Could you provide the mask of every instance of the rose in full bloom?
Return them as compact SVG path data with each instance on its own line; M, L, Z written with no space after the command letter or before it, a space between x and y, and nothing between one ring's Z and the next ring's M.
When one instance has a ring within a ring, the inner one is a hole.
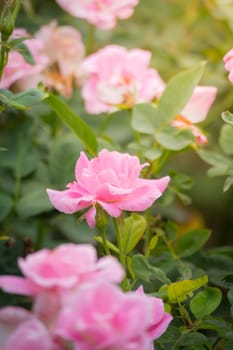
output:
M84 60L82 66L83 72L87 77L82 88L82 93L85 103L86 110L92 114L98 114L104 112L111 112L123 107L129 108L140 102L150 101L155 98L160 96L165 86L157 71L148 67L151 59L151 52L139 49L133 49L129 50L123 47L115 45L109 45L89 56Z
M19 81L23 78L30 78L38 75L44 70L48 63L48 57L43 52L43 44L41 40L37 39L30 38L26 40L25 39L24 43L29 50L34 60L35 64L31 64L25 61L24 57L21 55L20 51L15 50L11 50L8 57L8 62L5 68L4 67L3 75L0 81L0 88L7 89L13 84ZM15 29L10 39L15 39L21 37L29 37L30 35L23 29Z
M223 59L223 60L225 67L225 68L229 73L228 77L231 82L233 83L233 48L229 50L225 55Z
M78 86L81 74L80 71L80 65L85 53L85 49L80 32L76 29L70 26L58 26L54 20L48 25L41 27L39 31L35 35L35 40L41 42L43 46L42 50L44 55L47 57L48 62L45 68L39 75L34 75L29 78L21 79L18 85L21 90L35 86L41 80L47 88L54 89L62 95L69 98L72 96L73 82Z
M124 276L124 272L118 261L113 257L107 256L97 260L97 256L95 248L91 245L85 244L76 245L76 244L62 244L54 250L44 249L34 253L30 254L25 258L19 258L18 263L20 269L24 277L0 275L0 287L6 291L12 293L35 296L52 291L53 295L57 295L57 297L78 287L85 282L93 280L106 280L113 283L119 283Z
M72 15L86 20L90 23L99 28L104 29L111 29L115 26L118 19L126 19L130 17L133 13L134 7L138 4L138 0L68 0L56 0L59 5L66 11Z
M139 350L149 350L153 349L152 342L165 332L173 317L164 311L163 301L160 298L150 297L145 294L134 292L124 293L116 286L105 283L97 284L83 285L79 290L73 303L62 310L56 326L56 332L66 339L73 341L75 348L80 350L93 349L106 350L104 349Z
M21 349L24 350L51 350L56 348L52 346L52 342L51 337L49 333L46 328L40 320L36 318L33 314L19 307L5 307L0 310L0 349L3 350Z
M85 208L89 208L85 215L88 225L93 228L96 224L96 204L100 205L111 217L120 217L122 210L133 211L143 211L150 207L156 199L160 197L166 188L170 179L168 176L158 179L144 179L139 177L141 169L149 164L146 163L141 165L137 157L114 151L111 152L105 149L100 152L98 156L89 161L86 155L82 152L76 164L75 173L76 181L68 184L66 190L62 191L58 191L50 189L47 190L48 196L55 208L64 213L71 214Z
M192 96L179 116L178 116L172 121L172 125L176 127L181 129L186 128L190 130L193 134L197 143L200 144L204 144L208 143L206 135L194 124L204 121L208 113L208 112L216 97L217 91L216 87L212 86L197 86L194 90Z

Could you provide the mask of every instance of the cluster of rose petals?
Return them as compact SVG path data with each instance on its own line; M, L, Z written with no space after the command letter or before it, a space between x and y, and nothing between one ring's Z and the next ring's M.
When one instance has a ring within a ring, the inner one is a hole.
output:
M33 314L20 307L5 307L0 310L0 349L3 350L21 349L24 350L55 350L55 347L52 347L52 340L51 336L49 332L40 320L36 318Z
M0 276L0 287L6 291L12 293L36 296L43 292L63 293L68 290L76 288L82 283L94 280L106 280L113 283L119 283L124 276L124 272L121 266L115 258L110 256L97 259L96 251L91 245L85 244L76 245L71 243L64 244L53 250L43 249L29 255L25 258L19 258L18 263L24 277L11 276Z
M223 59L225 67L225 68L229 73L228 77L231 82L233 83L233 48L229 50L225 55Z
M70 26L58 26L54 21L46 26L44 26L36 33L34 38L24 41L35 61L34 65L27 63L22 55L17 51L10 51L8 63L5 68L2 79L0 83L0 87L5 88L9 88L13 83L17 83L16 89L20 91L35 87L39 82L43 82L46 87L50 89L54 89L62 95L66 97L71 97L74 81L77 86L80 82L80 65L85 53L85 49L82 40L80 32L76 29ZM23 30L16 29L13 34L12 38L30 36Z
M49 25L41 27L41 28L36 34L36 38L42 42L43 42L43 52L48 57L49 63L46 71L43 72L43 82L47 87L56 89L60 94L71 98L73 81L75 81L77 85L80 78L80 65L85 53L85 49L80 32L76 29L70 26L58 26L54 20Z
M32 313L19 307L5 307L0 310L0 350L20 349L25 350L59 350L70 348L77 350L104 350L108 349L137 350L153 350L153 342L164 333L173 317L164 311L164 305L161 299L145 295L141 286L138 291L125 293L115 284L122 281L124 273L119 263L113 257L107 257L97 260L95 249L89 245L64 244L53 250L44 249L29 255L24 259L19 259L18 264L25 277L25 281L17 282L20 277L12 276L0 276L0 286L6 291L33 296L33 308ZM62 294L64 295L62 302L59 301Z
M191 122L195 124L201 122L205 120L209 111L209 110L213 103L216 97L217 93L217 88L213 86L197 86L194 90L192 95L190 99L181 113L181 115Z
M155 98L160 96L165 86L157 71L148 67L151 59L151 52L139 49L133 49L129 50L123 47L115 45L109 45L92 54L84 59L82 66L83 74L86 74L86 80L82 87L82 93L85 103L86 110L92 114L98 114L104 112L112 112L122 107L132 107L135 103L150 101Z
M55 208L64 213L71 214L85 208L89 208L85 215L88 225L93 228L96 224L96 206L97 202L111 217L120 217L122 210L131 211L143 211L150 207L156 199L160 197L165 190L170 180L168 176L158 179L144 179L139 177L141 171L148 163L140 164L138 157L130 155L126 153L120 153L116 151L110 151L103 149L98 156L89 160L83 151L76 163L75 172L76 181L67 185L67 190L61 191L47 189L48 196Z
M90 23L99 28L104 29L110 29L114 28L118 19L126 19L130 17L133 13L134 7L138 4L138 0L68 0L56 0L57 2L62 8L73 16L85 19Z
M33 65L25 61L24 57L22 56L20 52L15 50L11 50L8 57L8 62L5 68L4 67L3 75L0 81L0 88L6 89L10 87L14 83L18 81L23 78L27 78L39 75L45 68L48 63L48 57L43 52L43 42L40 40L31 38L24 41L24 43L28 48L35 62ZM15 39L21 37L29 37L30 35L23 29L15 29L10 39Z
M171 315L165 312L163 303L161 299L148 296L140 292L134 292L124 293L116 286L105 283L101 284L97 283L92 285L85 284L80 288L75 300L72 305L68 306L62 310L57 322L56 333L67 339L72 340L76 349L82 350L91 349L106 350L104 349L139 350L153 350L153 340L157 339L161 334L165 332L172 318Z

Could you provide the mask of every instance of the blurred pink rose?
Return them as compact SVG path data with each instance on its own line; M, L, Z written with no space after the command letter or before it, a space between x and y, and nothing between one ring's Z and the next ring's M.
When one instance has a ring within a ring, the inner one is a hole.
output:
M133 49L129 50L123 47L115 45L110 45L87 57L82 64L82 68L87 77L86 81L83 85L82 91L82 95L85 101L85 105L86 109L89 113L96 114L103 112L111 112L117 110L122 106L128 108L139 102L151 101L153 99L160 96L165 86L157 71L149 67L151 56L151 52L139 49Z
M43 44L41 40L37 39L30 38L30 39L24 41L24 43L28 48L32 55L34 59L35 63L34 65L27 63L24 58L19 51L13 50L10 51L8 59L8 63L4 69L2 78L0 81L0 88L6 89L16 82L23 78L31 77L39 74L45 68L48 63L48 59L46 55L42 52ZM21 37L29 37L30 35L23 29L15 29L10 39L15 39Z
M194 136L197 143L200 144L206 144L208 141L206 135L196 126L194 124L201 122L205 120L209 110L213 103L216 97L217 93L217 88L213 86L197 86L194 90L192 95L190 99L181 113L182 114L178 116L172 121L172 125L176 127L181 129L185 128L190 129Z
M229 80L233 83L233 47L232 49L228 51L225 55L223 59L225 67L225 69L229 72L230 72L228 76Z
M80 74L80 64L84 56L85 52L84 44L83 44L80 32L76 29L70 26L58 26L54 20L49 25L41 27L35 36L35 40L37 40L43 44L43 52L46 56L48 60L47 68L42 71L40 75L35 75L32 77L21 80L19 84L20 88L24 89L36 86L39 81L42 81L49 89L53 88L62 95L68 98L72 96L73 83L79 84Z
M126 19L133 14L133 8L138 4L138 0L68 0L56 0L59 5L66 11L72 15L86 20L97 27L103 29L111 29L115 26L118 19Z
M137 157L115 151L111 152L103 149L97 157L89 161L84 152L82 152L76 164L75 173L76 181L67 185L68 189L63 191L47 190L48 195L55 208L62 212L69 214L73 213L85 208L91 207L85 214L88 225L93 228L96 224L96 210L95 206L97 202L110 216L119 217L123 210L132 211L143 211L150 207L156 199L160 197L165 190L170 179L168 176L158 179L145 179L139 178L140 172L148 163L145 163L141 165Z
M170 314L165 313L162 299L150 297L144 294L136 292L123 293L118 287L105 283L98 284L83 285L79 290L73 303L62 310L56 326L56 332L63 337L74 342L75 350L97 349L100 350L110 349L133 350L149 350L153 348L152 342L165 332L172 318Z
M19 307L5 307L0 310L0 350L12 350L14 349L19 350L53 350L52 344L51 337L44 325L31 313Z
M82 283L93 280L106 280L115 283L119 283L124 276L124 272L118 261L113 257L103 257L98 260L94 246L84 244L77 245L71 244L64 244L53 250L43 249L29 255L24 259L19 257L18 264L25 277L9 276L0 275L0 287L6 291L12 293L30 295L35 296L44 293L52 291L53 295L58 295L78 287ZM56 309L56 304L54 308L51 304L51 309ZM49 295L45 298L49 299Z

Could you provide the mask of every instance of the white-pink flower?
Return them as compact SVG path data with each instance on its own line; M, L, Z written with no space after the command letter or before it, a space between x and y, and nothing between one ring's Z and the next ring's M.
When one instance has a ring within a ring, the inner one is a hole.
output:
M165 332L173 317L164 311L163 301L161 299L147 296L146 294L135 292L124 293L116 286L105 283L97 283L95 284L86 284L81 287L72 303L62 310L56 325L56 333L68 340L73 341L76 350L96 349L101 350L111 349L132 350L152 350L153 341Z
M36 318L33 314L19 307L5 307L0 310L0 350L14 350L12 349L20 350L56 350L53 346L51 336L46 328L40 320Z
M126 19L132 15L134 10L134 7L138 4L138 0L68 0L56 0L59 5L66 11L72 15L86 20L90 23L99 28L104 29L111 29L115 26L118 19Z
M225 68L229 73L228 77L231 82L233 83L233 48L229 50L225 55L223 59L224 64Z
M29 255L25 258L19 258L18 263L24 277L2 275L0 278L0 287L7 292L27 295L36 296L42 293L48 293L52 292L57 297L62 296L65 292L69 292L77 288L84 282L95 280L103 280L118 284L124 276L124 271L118 261L113 257L109 256L101 258L98 261L96 251L93 246L85 244L76 245L71 243L61 245L54 250L44 249Z
M32 77L41 73L48 63L48 58L43 52L43 44L41 40L31 38L24 41L24 43L28 48L33 57L35 64L33 65L25 61L24 57L21 55L20 51L11 50L8 57L8 63L4 69L2 78L0 81L0 88L6 89L21 79L26 78ZM30 35L23 29L15 29L10 39L15 39L21 37L29 37Z
M206 136L195 124L204 121L206 118L210 108L215 100L217 93L217 88L213 86L197 86L194 90L192 95L188 102L182 111L179 116L178 116L172 121L172 125L178 128L183 129L189 129L193 134L197 143L200 144L206 144L208 141Z
M96 206L97 202L111 217L120 217L122 210L133 211L143 211L150 207L156 199L160 197L165 190L169 182L170 178L167 176L160 179L144 179L139 177L142 168L149 164L146 163L141 165L138 158L125 153L121 153L114 151L111 152L105 149L100 152L98 156L89 161L86 155L82 152L76 164L75 173L76 181L67 185L67 189L63 191L59 191L48 189L47 192L50 199L55 208L62 212L69 214L73 213L85 208L89 208L85 215L88 225L93 228L96 224Z
M58 26L56 22L52 21L49 25L43 26L35 35L35 40L41 42L43 46L42 50L48 61L46 67L40 74L32 76L29 78L21 79L17 86L21 89L24 89L36 86L38 82L42 81L47 88L54 89L62 95L66 97L72 97L73 84L79 84L81 74L80 71L80 65L85 53L85 49L80 32L76 29L70 26Z
M86 73L87 78L82 87L82 93L85 103L86 110L92 114L98 114L104 112L110 112L115 111L121 107L131 108L135 103L150 101L155 98L160 96L165 86L165 85L158 73L155 69L149 68L149 64L151 59L151 52L139 49L133 49L129 50L123 47L115 45L109 45L92 54L85 59L82 65L83 72Z

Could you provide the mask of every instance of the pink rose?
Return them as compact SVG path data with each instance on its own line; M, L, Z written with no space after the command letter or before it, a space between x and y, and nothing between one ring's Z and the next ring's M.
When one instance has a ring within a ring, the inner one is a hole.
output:
M43 44L43 52L46 56L48 60L46 68L42 71L40 75L35 75L25 79L21 79L18 85L21 90L36 86L40 80L43 82L47 88L54 89L64 96L68 98L72 96L73 83L78 84L81 76L80 69L80 65L85 53L85 49L82 40L80 32L71 26L58 26L54 20L49 25L41 27L41 29L36 33L35 38Z
M210 86L197 86L194 90L192 95L190 99L179 116L178 116L172 121L172 125L176 127L181 129L185 128L190 130L193 134L197 143L200 144L206 144L208 141L206 135L196 126L194 124L204 121L208 113L208 112L216 97L217 91L216 87Z
M29 39L24 41L24 43L28 48L32 55L34 59L35 63L34 65L27 63L24 58L19 52L15 50L11 50L9 54L7 66L4 69L2 78L0 81L0 88L6 89L10 87L14 83L15 83L21 79L31 77L37 75L45 68L48 63L48 59L46 55L42 52L43 44L40 39ZM15 29L12 35L11 39L15 39L19 37L29 37L29 34L23 29Z
M0 309L0 350L10 350L14 349L21 350L49 350L56 349L52 347L52 343L50 335L45 327L34 315L27 311L21 308L17 307L7 307Z
M85 282L93 280L106 280L110 282L117 283L121 281L124 276L124 272L121 266L115 258L110 256L97 259L95 248L90 245L84 244L77 245L71 244L64 244L53 250L43 249L29 255L24 259L19 257L18 264L25 277L9 276L0 275L0 287L6 291L12 293L36 296L42 293L44 293L40 302L44 303L46 292L51 292L58 297L67 291L69 292ZM51 304L51 310L57 307Z
M138 4L138 0L68 0L56 0L59 5L66 11L72 15L81 18L85 19L92 24L99 28L104 29L111 29L115 26L118 19L126 19L133 14L133 8Z
M225 68L228 72L230 72L228 76L229 80L233 83L233 48L227 52L224 57L223 60Z
M86 81L83 85L82 91L82 95L85 101L85 105L86 109L89 113L96 114L103 112L110 112L115 111L121 107L125 107L129 108L140 102L150 101L155 98L160 96L165 86L157 71L149 67L151 52L139 49L134 49L128 50L123 47L115 45L110 45L87 57L82 64L82 68L87 77Z
M96 223L95 219L96 213L96 207L97 202L110 216L119 217L123 210L132 211L143 211L150 207L156 199L160 197L166 188L170 179L168 176L158 179L145 179L139 178L141 169L149 164L146 163L141 165L138 158L127 153L123 154L115 151L110 152L104 148L97 157L89 161L84 152L82 152L76 164L75 173L76 181L67 185L67 189L63 191L47 190L48 196L55 208L62 212L70 214L85 208L91 207L85 214L87 222L90 227L94 227Z
M165 332L172 318L170 314L165 313L162 299L155 298L136 292L123 293L118 287L105 283L97 284L83 285L79 290L73 303L62 310L56 326L56 333L68 340L73 341L76 350L96 349L101 350L110 349L133 350L150 350L152 348L152 342Z

